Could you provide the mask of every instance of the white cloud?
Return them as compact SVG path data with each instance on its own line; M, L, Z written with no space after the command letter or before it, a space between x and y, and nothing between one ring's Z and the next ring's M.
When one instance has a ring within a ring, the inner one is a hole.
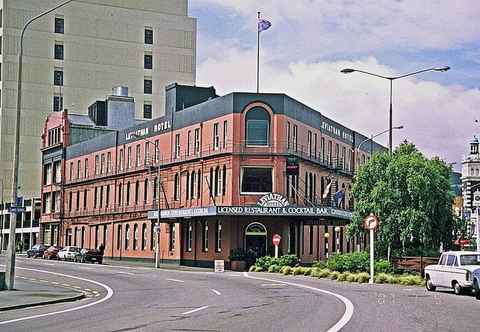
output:
M339 72L342 68L351 67L384 74L395 73L393 69L381 64L373 56L356 61L314 62L308 63L300 61L291 63L288 67L278 69L266 63L261 64L261 92L283 92L347 126L364 134L376 133L388 128L388 107L389 85L388 81L356 73L346 75ZM445 86L435 82L423 81L420 76L414 78L406 78L394 82L393 119L395 125L404 124L405 129L394 132L394 145L406 138L412 141L429 156L437 155L447 161L459 161L466 150L468 141L476 129L473 122L477 115L477 108L480 103L480 92L477 88L468 90L460 86ZM223 94L234 91L254 91L256 54L254 50L242 50L231 48L223 51L201 63L198 68L198 85L215 85L218 93ZM387 144L387 134L380 141ZM268 58L269 51L265 51L263 58ZM437 75L449 75L448 71Z
M478 17L480 17L480 4L475 0L441 1L406 1L378 0L374 1L288 0L266 0L262 1L246 0L195 0L195 6L218 6L232 10L244 17L244 23L250 30L255 30L256 11L260 10L273 24L272 31L268 32L277 49L284 52L300 55L305 49L311 55L316 53L320 56L341 52L359 52L389 50L411 51L417 49L447 49L461 46L467 43L477 41L480 35L478 27Z

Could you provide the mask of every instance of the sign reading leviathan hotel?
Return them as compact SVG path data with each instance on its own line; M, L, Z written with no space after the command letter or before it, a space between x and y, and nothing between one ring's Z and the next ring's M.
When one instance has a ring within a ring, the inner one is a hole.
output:
M161 210L161 219L166 219L188 217L213 216L296 216L319 217L331 217L350 220L352 217L352 212L342 210L330 207L307 207L291 206L286 198L279 194L274 193L270 193L260 198L256 206L214 206L203 208L185 208L179 209ZM149 219L156 219L158 215L156 211L149 211Z

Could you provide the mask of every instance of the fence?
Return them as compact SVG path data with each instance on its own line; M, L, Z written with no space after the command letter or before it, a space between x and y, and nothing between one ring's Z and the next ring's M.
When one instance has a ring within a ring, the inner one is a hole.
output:
M392 262L394 267L401 270L412 271L420 273L423 277L424 273L424 270L427 265L437 264L438 260L438 257L434 257L412 256L405 256L403 257L396 257L392 258Z

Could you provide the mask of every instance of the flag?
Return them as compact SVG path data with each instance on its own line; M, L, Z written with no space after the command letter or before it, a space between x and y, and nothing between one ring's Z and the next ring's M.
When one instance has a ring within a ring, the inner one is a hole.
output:
M330 181L327 185L323 193L322 198L325 199L326 199L330 191L331 186L333 182L331 179Z
M270 28L272 24L268 21L263 19L259 19L258 24L258 32L261 32L266 30Z
M335 199L338 205L339 204L343 201L343 200L345 196L345 191L342 187L342 189L336 192L335 195Z

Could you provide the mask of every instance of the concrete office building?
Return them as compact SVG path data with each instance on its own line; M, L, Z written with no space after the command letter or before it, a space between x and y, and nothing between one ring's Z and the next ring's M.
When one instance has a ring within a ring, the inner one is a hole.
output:
M284 94L231 93L224 96L217 96L213 87L206 88L172 84L166 88L166 114L161 117L77 143L70 142L71 132L67 114L54 113L46 120L43 139L42 215L40 225L40 241L51 244L80 246L86 248L96 248L101 244L105 244L105 255L117 259L153 259L155 244L159 240L159 257L162 262L200 266L213 266L214 259L224 259L228 268L230 249L242 248L259 256L272 253L271 236L276 233L283 237L279 253L296 254L306 263L324 259L333 252L350 252L365 246L365 238L349 239L344 229L351 219L354 202L350 192L353 174L375 151L387 151L377 143L359 145L368 138L323 115L319 112ZM100 113L95 117L90 114L90 121L98 125L100 120L109 117ZM160 232L155 235L155 227L160 209Z
M139 119L156 118L164 114L164 87L171 82L193 84L195 80L196 19L188 17L188 0L83 0L73 2L35 22L28 29L24 39L23 96L21 133L19 195L27 199L40 196L41 163L40 140L46 115L53 111L59 111L66 108L75 113L85 112L91 103L111 93L112 87L121 85L129 88L130 95L135 98L135 117ZM26 20L58 4L60 0L0 0L0 59L1 69L0 95L1 99L0 118L0 177L3 181L5 200L10 201L14 144L14 130L17 90L17 54L20 31Z

